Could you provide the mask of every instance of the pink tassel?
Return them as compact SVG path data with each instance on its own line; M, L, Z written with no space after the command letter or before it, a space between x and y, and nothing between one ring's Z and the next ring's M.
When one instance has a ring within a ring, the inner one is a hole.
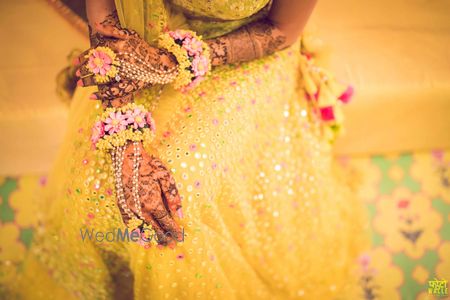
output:
M350 101L354 93L354 89L353 86L349 85L343 94L340 95L338 99L342 102L345 103L351 102Z
M320 108L320 112L321 118L323 121L331 121L335 120L335 118L334 111L332 106L330 106L326 107Z

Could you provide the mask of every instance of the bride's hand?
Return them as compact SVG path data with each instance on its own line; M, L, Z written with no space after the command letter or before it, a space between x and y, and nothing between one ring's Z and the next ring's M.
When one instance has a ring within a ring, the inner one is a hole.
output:
M138 192L141 205L141 209L145 222L153 227L157 236L158 243L164 245L183 240L183 233L175 219L182 217L181 204L181 200L176 185L175 181L170 172L159 159L147 153L139 142L138 146L143 160L140 161L138 181ZM124 192L127 205L134 214L138 215L132 193L133 159L134 153L133 144L130 143L125 150L122 173L123 179ZM129 220L129 216L125 213L119 204L123 220L127 224Z
M94 75L88 67L89 59L86 57L90 50L100 46L109 48L114 51L118 59L142 71L151 68L155 70L164 71L173 70L176 68L177 62L174 56L165 50L157 48L151 46L134 31L121 28L119 24L111 21L110 23L98 24L95 27L95 33L91 33L91 47L79 56L74 62L79 65L76 75L80 78L77 83L78 86L98 86L98 92L91 95L91 99L96 99L110 101L114 99L126 97L146 87L150 86L150 83L141 80L133 79L121 76L106 83L97 82Z

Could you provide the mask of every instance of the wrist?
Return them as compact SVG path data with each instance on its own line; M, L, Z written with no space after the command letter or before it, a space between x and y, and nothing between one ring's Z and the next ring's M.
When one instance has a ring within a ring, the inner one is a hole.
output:
M102 114L98 116L92 129L91 142L98 150L107 151L105 152L118 148L124 148L131 142L138 142L149 143L153 140L155 133L155 123L151 114L143 105L130 104L117 108L109 107Z
M86 11L88 23L92 28L96 28L96 24L101 24L101 23L114 21L116 24L118 21L117 13L115 5L114 0L86 0Z
M129 95L122 97L117 98L110 100L102 100L102 104L104 108L112 107L113 108L118 108L134 102L134 98L133 94L129 94Z
M211 68L210 54L208 45L195 32L187 30L181 30L170 31L159 36L159 46L172 54L176 59L178 66L178 73L173 83L176 90L186 91L193 88L205 79Z

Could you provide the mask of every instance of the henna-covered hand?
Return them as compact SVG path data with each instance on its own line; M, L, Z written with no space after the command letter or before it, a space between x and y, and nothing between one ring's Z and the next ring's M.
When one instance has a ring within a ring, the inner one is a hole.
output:
M286 36L279 30L267 19L264 19L244 26L235 31L221 37L220 37L206 41L211 50L212 65L217 65L242 62L253 60L273 53L289 45L285 44L286 40Z
M175 241L183 241L183 233L176 221L176 217L182 217L180 196L178 192L174 178L170 172L159 159L146 153L141 144L139 144L140 151L142 158L140 162L138 180L139 184L138 189L141 205L141 211L146 223L151 225L156 233L159 244L165 245L170 244ZM131 142L127 147L125 151L122 173L123 175L124 190L126 202L129 208L136 214L137 214L132 194L133 159L134 153L133 145ZM129 218L119 205L124 222L128 224Z
M212 65L215 66L223 64L243 62L250 61L268 55L285 48L294 43L302 32L312 12L317 0L304 0L300 1L282 0L270 1L272 3L267 17L244 26L228 34L206 41L211 49Z
M90 26L90 32L91 48L82 53L78 58L77 62L79 66L76 75L80 78L77 83L80 86L98 86L98 91L91 96L92 99L99 99L103 101L112 101L116 99L120 99L124 102L129 102L133 93L149 86L149 82L127 78L122 78L105 83L97 83L94 77L87 67L88 60L86 57L90 50L99 46L103 46L112 49L121 60L126 62L141 69L148 69L148 66L160 71L166 71L174 69L177 64L175 57L166 50L153 47L147 43L135 32L121 27L115 11L107 16L103 22L97 23L93 29ZM119 103L115 106L125 103Z
M145 42L136 32L121 27L115 9L114 0L86 0L88 18L90 25L90 32L91 48L81 54L75 62L78 67L76 74L80 79L77 85L86 86L98 85L98 92L94 93L92 98L102 100L104 106L120 107L133 101L134 92L146 87L148 83L138 80L132 80L125 78L99 85L88 72L86 55L91 49L101 46L111 48L119 57L123 53L133 54L120 57L121 61L140 67L144 64L149 65L155 70L165 71L177 67L176 57L164 50L152 47ZM175 220L177 215L182 218L181 207L181 200L176 187L175 181L170 172L158 158L150 155L143 149L142 144L138 143L139 151L141 158L137 175L137 183L133 176L137 174L134 171L134 145L130 142L126 147L120 171L122 175L121 187L118 192L118 204L124 223L128 224L131 215L140 216L154 228L158 242L163 245L171 244L176 240L181 241L183 237L180 227ZM136 190L141 205L139 211L135 207ZM127 212L123 211L123 199L129 208Z

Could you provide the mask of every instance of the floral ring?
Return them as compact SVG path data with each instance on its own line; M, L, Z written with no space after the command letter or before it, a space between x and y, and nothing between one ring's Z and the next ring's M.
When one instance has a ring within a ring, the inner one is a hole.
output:
M107 47L97 47L90 50L88 54L85 56L88 60L85 65L87 70L93 75L96 82L100 84L109 82L118 75L118 68L120 65L120 63L116 56L113 50ZM88 77L87 75L84 77Z

